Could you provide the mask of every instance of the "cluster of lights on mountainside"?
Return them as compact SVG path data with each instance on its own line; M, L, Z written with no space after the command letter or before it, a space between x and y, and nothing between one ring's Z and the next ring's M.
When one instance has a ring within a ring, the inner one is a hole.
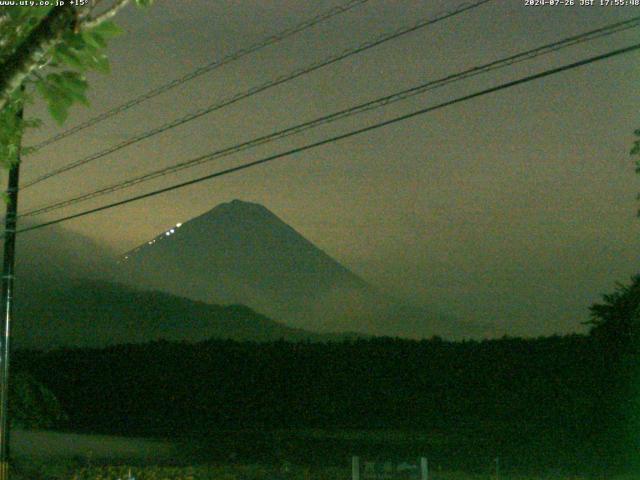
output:
M176 225L168 230L157 236L153 239L149 241L145 244L141 245L130 251L124 255L123 260L128 260L129 256L137 252L146 245L152 245L159 241L176 233L177 229L184 225L181 223L177 223Z

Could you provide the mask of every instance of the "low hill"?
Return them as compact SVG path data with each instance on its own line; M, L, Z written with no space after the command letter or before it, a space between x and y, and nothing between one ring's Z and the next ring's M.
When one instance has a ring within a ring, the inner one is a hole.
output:
M60 286L44 286L19 298L13 332L15 343L21 348L50 348L58 346L94 347L120 343L136 343L162 339L193 342L213 338L259 341L284 339L289 341L310 340L325 340L331 337L285 326L242 305L220 306L191 300L162 292L144 291L118 284L102 281L76 280Z

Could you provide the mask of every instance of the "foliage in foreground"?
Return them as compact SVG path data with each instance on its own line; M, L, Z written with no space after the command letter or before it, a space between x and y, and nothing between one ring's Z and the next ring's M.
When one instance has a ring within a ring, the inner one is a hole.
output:
M206 465L178 467L156 466L102 466L84 467L70 464L48 465L24 470L13 477L19 480L27 479L34 480L152 480L331 480L335 479L348 480L351 474L350 468L321 468L311 469L304 467L290 466L286 469L261 466L210 466ZM430 473L429 480L495 480L495 473L475 474L436 471ZM547 476L501 476L500 480L588 480L584 477L551 475ZM613 480L631 480L631 476L607 477Z
M24 372L17 372L11 380L10 391L9 416L12 428L35 429L48 429L61 426L67 420L67 416L53 393L30 375Z
M130 2L140 7L148 6L153 0L118 0L110 2L105 2L97 8L99 2L68 2L54 8L54 2L39 6L26 5L0 6L0 167L7 168L16 161L24 129L38 127L39 121L24 119L19 113L25 101L37 93L45 100L52 118L61 125L67 119L69 108L75 103L88 104L86 93L88 85L84 72L91 70L108 73L109 65L106 53L107 42L122 31L110 19ZM29 153L23 148L22 153Z
M412 341L395 339L375 339L323 344L278 342L261 344L217 340L193 344L158 342L142 345L125 345L96 350L86 349L15 353L14 364L29 372L54 393L69 416L69 429L78 432L180 438L204 437L202 451L217 461L225 461L233 451L238 462L262 462L272 459L285 460L298 464L343 465L344 456L353 453L368 454L427 455L445 470L481 471L498 454L512 472L540 472L552 467L579 473L604 466L626 470L633 452L620 447L627 442L627 428L621 428L628 416L614 408L629 392L616 387L624 374L609 360L610 351L588 337L572 336L540 339L505 339L481 342ZM333 430L428 432L427 440L404 436L401 443L376 438L325 438L290 436L281 439L267 433L276 429L301 430L319 428Z

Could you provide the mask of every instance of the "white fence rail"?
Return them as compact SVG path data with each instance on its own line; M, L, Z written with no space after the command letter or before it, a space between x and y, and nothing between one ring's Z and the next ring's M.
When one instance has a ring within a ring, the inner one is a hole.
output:
M361 460L359 456L352 456L352 480L428 480L429 476L429 469L427 457L422 457L415 463L408 462L376 461Z

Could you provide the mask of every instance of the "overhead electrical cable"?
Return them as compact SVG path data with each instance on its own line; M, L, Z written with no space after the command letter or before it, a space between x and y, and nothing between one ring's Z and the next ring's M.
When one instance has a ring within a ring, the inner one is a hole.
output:
M106 149L70 163L66 165L53 170L23 184L20 188L23 190L50 178L79 167L149 138L177 127L247 98L275 87L362 52L427 26L439 22L480 6L493 0L480 0L470 4L464 4L454 10L449 10L439 15L422 20L409 27L404 27L393 32L384 34L372 40L366 42L356 47L345 50L343 52L276 78L243 92L239 93L182 117L178 119L121 142Z
M300 124L229 147L132 178L86 193L27 211L19 216L23 217L40 215L137 185L144 182L190 168L267 143L301 133L301 132L348 117L388 105L467 78L509 66L585 42L611 35L640 25L640 16L628 20L619 22L567 38L478 66L389 95Z
M352 0L342 5L336 6L295 26L272 35L245 48L235 51L169 82L146 92L130 100L51 137L31 147L32 152L39 150L60 140L97 124L107 119L124 112L146 101L156 97L176 87L185 83L269 46L277 43L356 7L368 2L370 0Z
M18 230L19 233L35 230L117 207L205 181L247 169L339 141L394 124L450 106L536 80L570 70L596 62L640 50L640 43L633 45L551 69L508 82L432 106L423 108L391 119L299 147L276 154L257 160L219 171L203 176L129 198L35 225Z

